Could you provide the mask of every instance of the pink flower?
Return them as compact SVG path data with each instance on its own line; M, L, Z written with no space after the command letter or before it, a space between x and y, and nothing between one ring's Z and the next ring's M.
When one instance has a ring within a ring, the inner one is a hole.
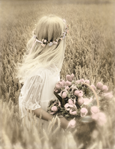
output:
M89 111L85 108L81 108L80 113L81 117L86 116L86 115L88 112Z
M78 104L81 105L85 102L84 101L82 97L80 98L78 98Z
M65 81L63 80L62 79L60 83L63 85L61 86L65 86Z
M86 98L83 98L84 102L84 105L87 105L91 103L93 99L92 96L90 99Z
M83 79L81 79L80 82L83 83L86 81Z
M90 84L90 81L89 80L85 80L85 83Z
M70 86L72 83L71 82L67 80L66 83L65 81L66 86Z
M72 80L74 78L74 74L72 72L71 76Z
M77 115L77 111L72 111L72 109L70 109L69 113L72 115Z
M91 109L91 113L94 114L98 113L100 111L98 107L96 106L92 106Z
M89 101L89 99L87 98L83 98L84 102L84 103Z
M91 87L95 90L96 90L96 88L92 83Z
M76 84L80 84L80 82L82 81L78 80L77 79Z
M70 75L66 75L66 80L71 81L72 81L72 77Z
M58 109L56 106L54 106L50 109L55 112L59 110Z
M92 119L96 121L97 119L98 121L98 113L94 114L91 115Z
M67 86L64 88L67 90L70 88Z
M98 82L96 86L98 89L102 89L103 85L101 82Z
M64 83L63 82L59 82L60 86L63 87L64 85Z
M82 97L83 95L83 91L81 89L78 94L78 97Z
M103 126L107 121L106 116L103 112L99 112L95 114L92 114L92 119L94 119L97 123L98 125Z
M108 87L105 85L103 85L102 90L102 91L107 92L108 91Z
M102 95L105 99L109 99L113 98L112 90L111 92L105 93L102 94Z
M61 84L58 83L60 82L58 82L55 87L57 88L55 89L61 89Z
M64 105L65 109L65 110L69 111L72 106L73 108L73 105L71 105L68 103L67 103Z
M70 100L69 98L68 103L70 104L74 104L74 103L71 98Z
M67 92L63 92L61 96L62 98L66 98L67 96Z
M74 117L73 119L69 121L67 128L75 128L76 124L76 121Z
M55 92L58 92L58 90L55 90Z
M62 81L65 87L65 81L63 79Z
M75 95L79 97L82 97L83 95L83 91L81 90L75 90L74 92L74 96Z
M79 90L75 90L74 93L74 95L78 96L79 92Z

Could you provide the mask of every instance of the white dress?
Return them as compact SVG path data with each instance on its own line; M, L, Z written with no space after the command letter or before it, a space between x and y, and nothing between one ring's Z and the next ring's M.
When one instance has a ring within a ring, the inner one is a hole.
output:
M52 65L46 68L40 68L34 71L32 76L26 80L21 90L19 97L19 110L21 114L21 119L25 117L27 113L27 111L26 109L34 110L38 108L41 108L45 110L46 112L48 104L50 100L56 98L56 97L53 92L54 90L55 85L59 80L60 82L60 71L55 64L52 64ZM46 121L42 119L42 123L44 126L48 124L47 121ZM39 118L38 119L39 121Z

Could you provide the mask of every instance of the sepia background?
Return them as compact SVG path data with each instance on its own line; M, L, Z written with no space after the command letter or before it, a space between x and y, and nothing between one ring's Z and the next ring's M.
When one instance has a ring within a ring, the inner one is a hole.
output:
M60 77L65 79L66 74L74 73L77 80L83 78L88 79L94 84L101 80L104 84L108 85L110 90L112 90L115 96L115 0L40 0L0 0L0 68L0 108L1 112L0 119L0 129L2 130L0 133L0 147L9 148L21 149L30 148L38 148L38 144L45 149L49 149L51 144L54 149L66 147L64 148L70 149L68 148L75 149L75 143L72 135L68 133L61 132L57 132L58 138L54 138L56 134L51 134L48 136L47 130L39 129L38 125L36 122L36 118L34 117L30 125L28 125L29 121L28 118L22 125L19 118L18 105L18 98L20 93L20 89L24 85L19 83L19 80L15 78L15 73L14 69L17 62L22 62L22 57L25 52L26 43L30 38L36 23L40 17L49 14L55 14L63 18L65 18L70 27L69 28L69 34L67 37L67 43L65 57L62 69L60 75ZM108 129L110 129L109 139L107 147L111 149L114 148L114 127ZM99 149L103 148L103 140L100 140ZM83 148L83 141L79 146L79 148ZM96 147L89 147L92 149ZM44 146L41 146L43 142ZM112 122L114 126L113 120Z

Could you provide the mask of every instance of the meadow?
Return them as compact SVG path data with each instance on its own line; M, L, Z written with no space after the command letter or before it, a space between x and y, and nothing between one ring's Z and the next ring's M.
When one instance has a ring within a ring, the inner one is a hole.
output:
M115 98L115 41L114 43L115 35L115 16L114 18L115 11L113 3L103 3L99 4L93 3L88 4L80 3L62 3L50 1L46 1L41 2L37 1L0 1L0 52L1 50L0 57L1 64L0 71L0 80L1 78L0 87L0 108L1 112L0 119L0 129L2 130L0 133L0 148L8 149L22 149L31 148L56 149L61 148L72 149L76 148L101 149L114 149L114 129L115 119L113 115L115 109L114 105L114 101L111 101L109 106L106 108L109 118L109 124L107 128L102 131L103 136L101 141L96 138L90 139L88 144L77 138L76 137L74 141L74 135L77 130L73 134L67 131L60 131L60 124L58 118L54 119L49 125L48 130L40 129L40 123L37 123L37 118L31 114L29 114L29 117L22 122L19 118L18 103L18 99L20 92L22 86L23 86L15 76L15 71L16 63L22 61L22 56L26 51L25 47L27 42L30 38L35 25L41 16L49 14L55 14L64 18L65 18L70 27L69 30L69 34L67 37L67 43L65 57L62 69L59 77L65 79L66 74L74 73L76 79L82 79L80 78L88 79L95 84L100 81L109 86L109 89L113 91L114 96ZM55 130L53 126L57 122L57 129ZM88 136L88 131L84 133ZM31 117L31 120L28 119Z

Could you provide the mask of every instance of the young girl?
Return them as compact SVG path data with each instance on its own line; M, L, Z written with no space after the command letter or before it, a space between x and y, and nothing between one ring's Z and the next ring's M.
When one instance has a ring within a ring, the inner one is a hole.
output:
M24 84L21 90L21 92L19 98L19 109L21 113L21 118L25 117L27 113L27 109L32 110L37 117L41 116L42 114L43 124L45 124L47 120L48 121L52 120L53 116L46 112L48 104L51 99L55 99L56 97L53 92L54 90L55 85L59 80L60 82L60 72L62 67L66 45L66 36L68 31L68 27L66 23L66 20L54 15L49 15L41 18L36 25L36 27L33 32L34 34L27 44L27 51L23 58L22 64L18 63L20 65L16 67L17 71L17 76L15 77L19 78L19 82ZM61 126L64 129L71 124L68 121L63 117L64 118L60 118Z

